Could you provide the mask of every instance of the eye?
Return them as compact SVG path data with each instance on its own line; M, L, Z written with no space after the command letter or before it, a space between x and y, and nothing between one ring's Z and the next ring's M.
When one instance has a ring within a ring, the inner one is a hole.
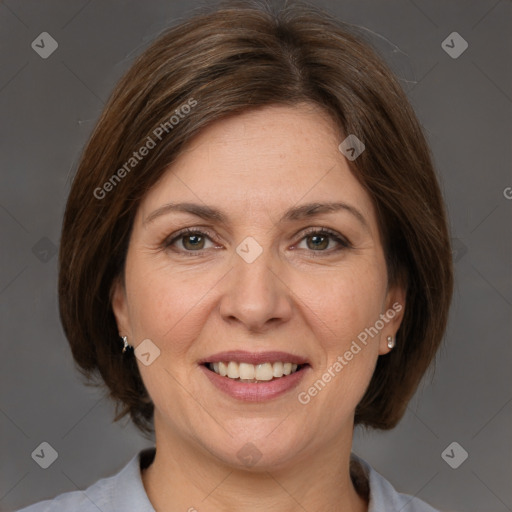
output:
M205 250L212 247L205 246L207 241L213 242L214 234L203 228L186 228L174 234L173 234L163 242L162 247L170 249L178 253L190 256L194 256L202 254ZM324 256L328 254L352 247L349 241L344 237L338 233L327 228L309 228L302 236L301 241L306 240L306 249L311 253L319 253L312 256ZM328 249L332 240L338 245L333 248ZM175 246L179 243L180 246Z
M206 240L210 240L214 236L205 230L202 231L197 229L185 228L164 241L163 246L166 248L170 248L178 252L187 253L193 252L198 253L207 248L205 245ZM177 242L180 242L181 246L175 249L173 247Z
M338 233L327 228L310 228L306 232L301 240L306 240L306 249L314 252L329 253L352 247L351 246L350 242ZM331 250L326 250L329 246L331 241L337 242L338 246Z

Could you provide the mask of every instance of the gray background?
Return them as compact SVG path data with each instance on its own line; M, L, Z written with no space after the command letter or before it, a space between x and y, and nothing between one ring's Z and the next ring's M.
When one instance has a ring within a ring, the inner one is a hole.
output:
M436 370L425 379L398 428L388 433L356 432L354 450L388 478L398 490L413 494L444 510L499 512L512 510L512 468L511 303L511 201L504 196L512 185L510 139L512 119L511 62L512 1L349 0L313 3L326 8L345 21L366 27L369 38L399 76L428 135L448 207L455 250L456 290L443 350L439 354ZM63 210L78 157L116 81L154 36L200 3L184 5L174 1L10 1L0 2L0 142L1 146L0 225L0 431L0 510L9 511L66 491L85 488L98 479L118 471L137 451L152 444L127 422L112 424L113 407L99 391L82 385L60 326L57 309L57 251ZM30 455L45 440L58 451L58 459L47 469L39 468ZM30 46L43 31L49 32L60 46L48 59L42 59ZM455 440L470 454L466 462L453 470L440 455ZM441 44L455 30L470 44L467 50L455 60L446 53Z

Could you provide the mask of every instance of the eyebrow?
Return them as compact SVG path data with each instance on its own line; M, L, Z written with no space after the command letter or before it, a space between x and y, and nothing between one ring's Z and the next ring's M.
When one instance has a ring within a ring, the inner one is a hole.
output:
M365 218L359 210L353 206L343 202L338 201L325 203L313 202L304 204L288 209L281 218L280 222L287 222L301 220L327 213L334 213L340 211L346 211L353 215L365 228L369 230L369 226ZM144 226L161 216L173 212L183 212L192 214L205 220L215 221L228 224L228 216L218 209L205 205L183 202L185 203L169 203L162 206L151 213L143 222Z

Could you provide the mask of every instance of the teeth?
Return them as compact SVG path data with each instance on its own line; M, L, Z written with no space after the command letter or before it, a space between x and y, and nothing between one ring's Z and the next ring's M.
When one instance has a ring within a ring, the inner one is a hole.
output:
M255 365L247 363L240 363L233 361L225 362L211 363L209 366L215 373L228 378L241 380L245 382L270 381L274 378L278 378L289 375L297 371L298 365L294 363L286 362L264 363Z
M281 362L277 362L273 364L273 376L277 378L282 377L284 373L283 370L283 363Z
M240 377L239 370L239 365L235 362L229 362L227 366L227 377L234 379L238 378Z
M273 376L273 366L272 364L267 362L268 363L258 364L256 367L255 373L255 377L253 377L257 380L263 381L267 381L272 380Z
M227 366L225 363L221 362L219 362L219 374L222 376L227 376Z
M238 372L239 370L239 378L242 379L254 379L255 377L255 369L254 365L245 363L241 363L240 362ZM236 363L232 363L235 364L236 366Z

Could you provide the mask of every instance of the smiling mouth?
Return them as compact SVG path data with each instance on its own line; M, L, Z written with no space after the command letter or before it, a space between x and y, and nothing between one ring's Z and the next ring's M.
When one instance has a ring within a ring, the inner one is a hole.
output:
M274 381L286 377L302 370L309 365L286 362L276 362L272 363L268 362L254 365L249 363L239 363L235 361L228 361L224 362L204 363L204 366L209 370L219 375L239 382L250 383L256 383Z

